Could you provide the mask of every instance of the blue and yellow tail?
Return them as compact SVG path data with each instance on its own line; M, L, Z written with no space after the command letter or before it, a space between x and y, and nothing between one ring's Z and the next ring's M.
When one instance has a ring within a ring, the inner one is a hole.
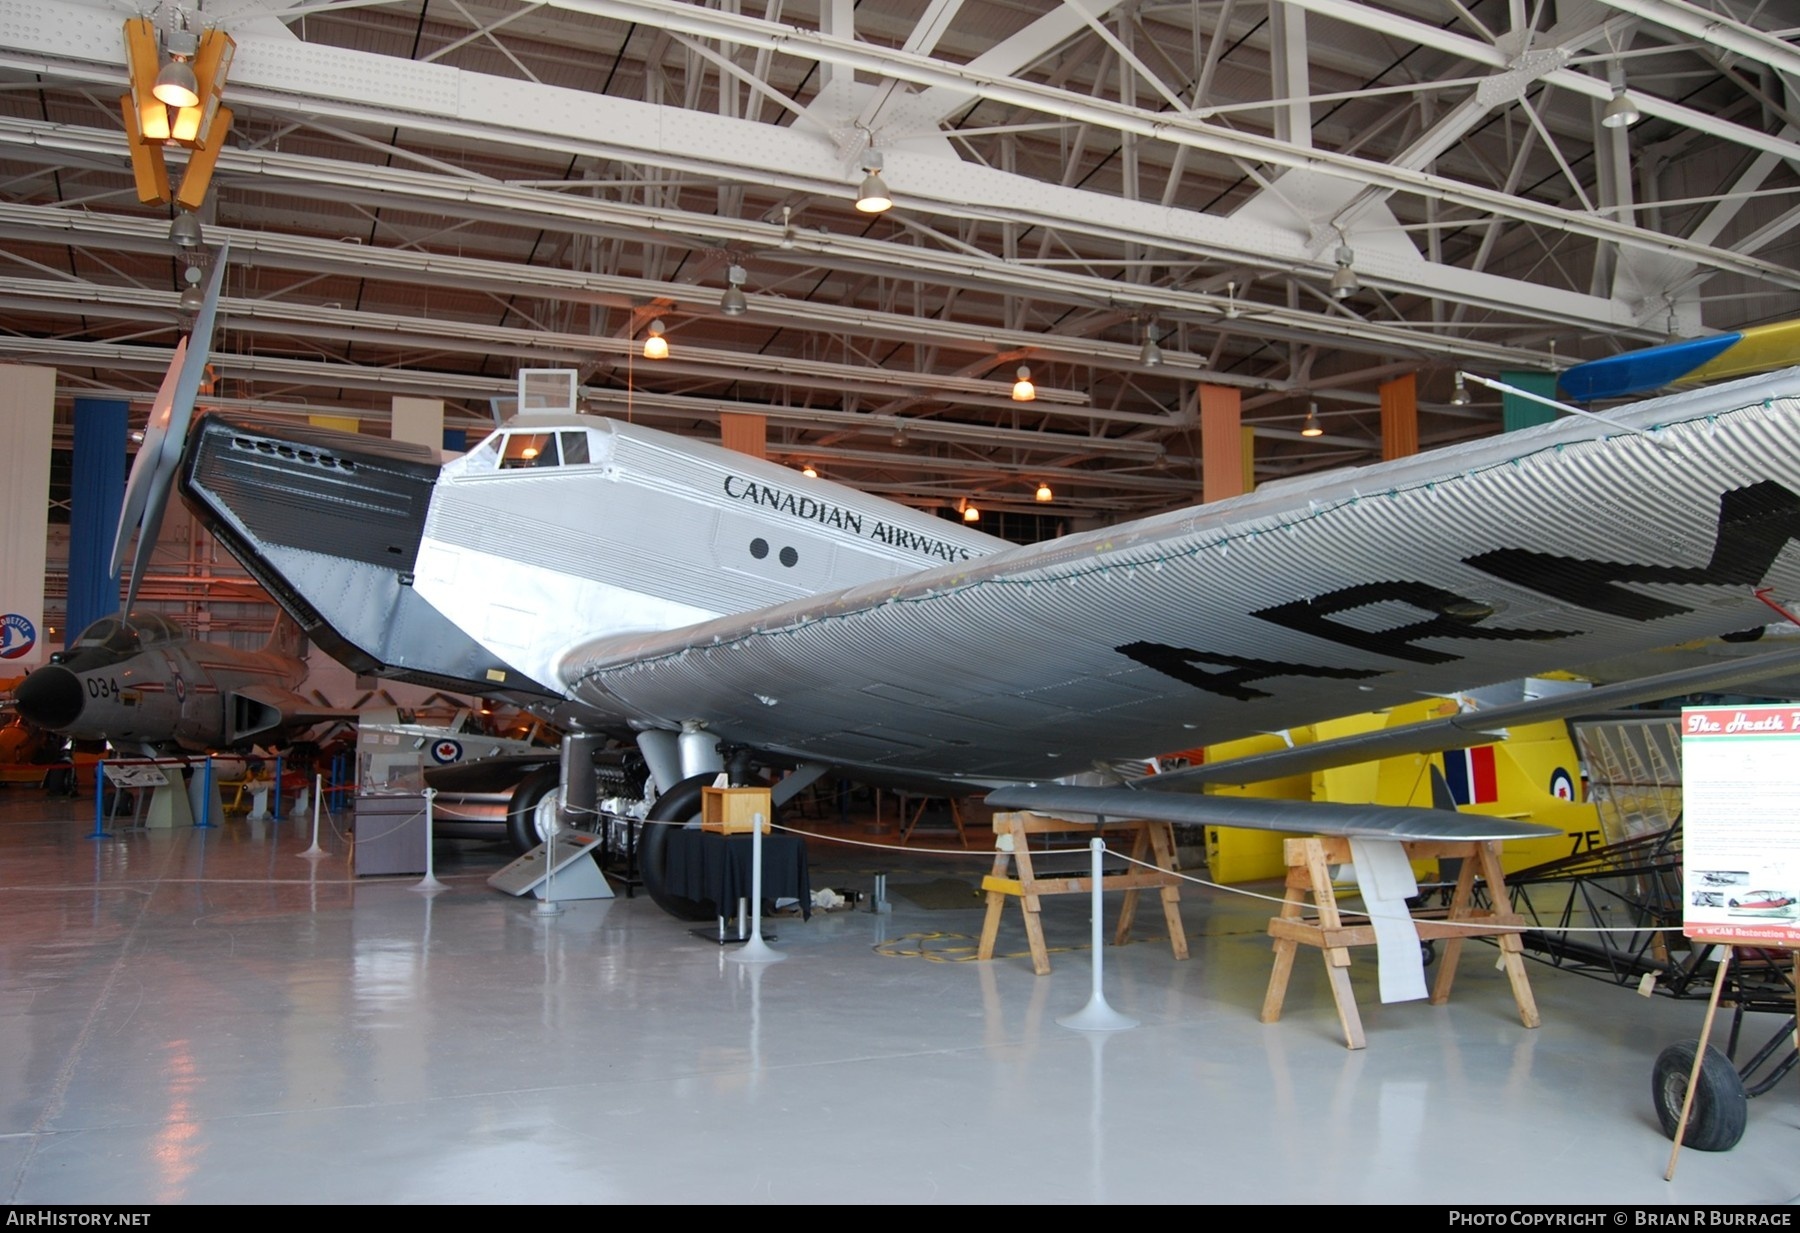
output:
M1621 398L1650 392L1670 386L1688 387L1777 369L1800 363L1800 319L1754 326L1744 330L1669 343L1575 365L1558 376L1558 394L1569 401L1584 403Z

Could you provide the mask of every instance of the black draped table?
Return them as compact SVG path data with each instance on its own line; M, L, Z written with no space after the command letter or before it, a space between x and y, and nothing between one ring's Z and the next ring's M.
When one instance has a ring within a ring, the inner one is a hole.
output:
M729 835L692 828L672 829L666 838L664 884L669 893L698 901L711 902L720 918L730 915L738 903L751 897L753 874L752 834L746 833ZM807 852L804 840L797 835L773 833L763 836L763 899L797 899L804 918L810 918L811 899Z

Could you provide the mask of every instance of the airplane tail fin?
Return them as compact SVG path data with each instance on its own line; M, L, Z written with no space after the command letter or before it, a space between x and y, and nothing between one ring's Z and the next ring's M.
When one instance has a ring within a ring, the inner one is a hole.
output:
M1575 365L1558 375L1559 395L1583 403L1646 394L1669 386L1686 387L1761 373L1793 365L1800 356L1800 318L1751 326L1746 329L1655 345Z
M263 650L298 659L304 659L308 650L304 633L298 623L284 610L280 610Z

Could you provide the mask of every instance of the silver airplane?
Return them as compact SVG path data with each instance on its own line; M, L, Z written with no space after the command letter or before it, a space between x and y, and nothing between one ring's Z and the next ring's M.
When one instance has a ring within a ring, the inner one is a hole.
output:
M27 720L76 740L107 740L117 749L150 754L228 750L273 743L345 713L320 707L295 692L308 668L299 654L300 630L284 612L262 651L245 651L195 639L155 613L105 617L85 629L68 650L59 652L21 682L15 692L15 707Z
M654 820L687 819L716 771L757 761L790 768L776 801L833 768L858 778L981 791L997 806L1395 839L1490 839L1542 834L1545 828L1451 813L1249 800L1200 793L1207 769L1133 779L1150 756L1749 628L1768 620L1757 591L1786 600L1800 589L1800 374L1792 370L1366 467L1270 486L1241 497L1023 548L724 448L590 415L520 415L459 459L367 437L206 416L190 435L178 466L180 491L195 513L324 649L356 670L518 700L550 714L561 727L634 743L651 770ZM1512 712L1501 707L1457 728L1452 719L1380 736L1429 750L1490 742ZM642 868L651 895L681 911L659 886L658 827L648 827ZM1730 666L1740 682L1800 659L1787 650ZM1608 704L1681 692L1658 681L1613 687ZM571 809L593 798L578 774L560 789ZM1725 677L1689 674L1680 684L1697 690Z

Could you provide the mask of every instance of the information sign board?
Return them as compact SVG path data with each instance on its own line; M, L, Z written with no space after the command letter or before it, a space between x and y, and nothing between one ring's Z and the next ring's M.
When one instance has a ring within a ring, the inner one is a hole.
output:
M1682 840L1684 865L1683 922L1685 935L1741 944L1764 942L1789 946L1800 944L1800 727L1800 703L1765 706L1684 708L1682 715L1682 759L1685 784Z

